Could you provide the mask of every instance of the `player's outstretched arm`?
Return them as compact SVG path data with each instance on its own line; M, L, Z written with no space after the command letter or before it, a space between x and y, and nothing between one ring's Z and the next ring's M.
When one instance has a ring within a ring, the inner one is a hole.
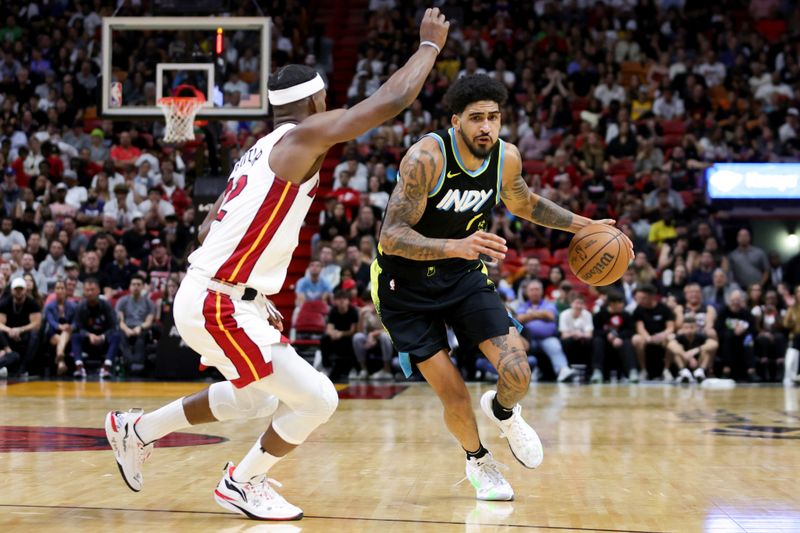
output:
M515 215L540 225L575 233L585 226L595 223L614 225L616 220L611 219L593 220L574 213L531 191L522 175L522 158L516 146L510 143L505 143L506 148L501 191L501 198L510 211ZM633 246L629 239L625 237L629 248L633 254Z
M353 139L399 114L416 99L436 60L438 53L445 45L449 23L437 8L428 8L423 17L420 27L420 42L436 45L421 44L416 53L371 96L347 110L340 109L316 114L308 118L291 131L287 138L291 140L293 146L300 144L306 153L321 154L335 144Z
M421 140L408 151L401 162L397 184L390 198L380 238L380 245L384 253L420 261L430 261L458 257L468 259L476 259L482 254L501 261L505 256L505 240L498 236L480 231L464 239L457 240L428 238L413 229L424 213L427 203L427 196L440 173L443 163L437 141L426 137Z

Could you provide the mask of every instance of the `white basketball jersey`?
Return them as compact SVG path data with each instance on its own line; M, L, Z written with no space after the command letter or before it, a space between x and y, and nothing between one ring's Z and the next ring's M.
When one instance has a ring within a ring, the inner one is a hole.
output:
M254 288L263 294L270 295L279 292L285 280L293 252L298 243L299 233L312 202L319 183L319 173L298 186L275 175L268 162L272 148L295 124L284 124L261 139L241 157L231 173L219 213L201 247L190 255L189 262L193 270L209 277Z

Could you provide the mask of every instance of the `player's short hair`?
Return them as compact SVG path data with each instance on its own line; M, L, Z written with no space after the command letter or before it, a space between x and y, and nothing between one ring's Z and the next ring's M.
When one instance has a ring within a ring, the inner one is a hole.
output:
M311 67L305 65L293 64L289 64L279 69L268 78L268 90L274 91L288 88L309 81L317 76L317 71Z
M444 102L447 108L454 114L461 114L467 106L474 102L487 100L497 102L499 106L504 105L508 97L508 93L505 86L499 81L487 75L479 74L462 77L452 84L444 96Z

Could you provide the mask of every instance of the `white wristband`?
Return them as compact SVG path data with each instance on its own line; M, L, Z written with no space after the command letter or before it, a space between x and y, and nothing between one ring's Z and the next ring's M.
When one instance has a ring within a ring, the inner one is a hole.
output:
M439 46L433 42L429 41L425 40L427 41L421 41L420 43L420 47L424 46L428 46L432 47L437 51L437 55L442 52Z

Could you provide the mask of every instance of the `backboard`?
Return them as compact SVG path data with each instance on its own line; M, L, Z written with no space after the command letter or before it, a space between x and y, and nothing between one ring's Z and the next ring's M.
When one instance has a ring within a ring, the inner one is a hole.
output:
M102 28L102 60L101 115L106 118L161 118L163 114L156 102L163 96L183 96L174 92L177 86L185 84L194 86L206 96L206 104L197 112L199 118L232 119L258 119L267 115L266 83L269 72L270 50L270 19L265 17L105 17Z

